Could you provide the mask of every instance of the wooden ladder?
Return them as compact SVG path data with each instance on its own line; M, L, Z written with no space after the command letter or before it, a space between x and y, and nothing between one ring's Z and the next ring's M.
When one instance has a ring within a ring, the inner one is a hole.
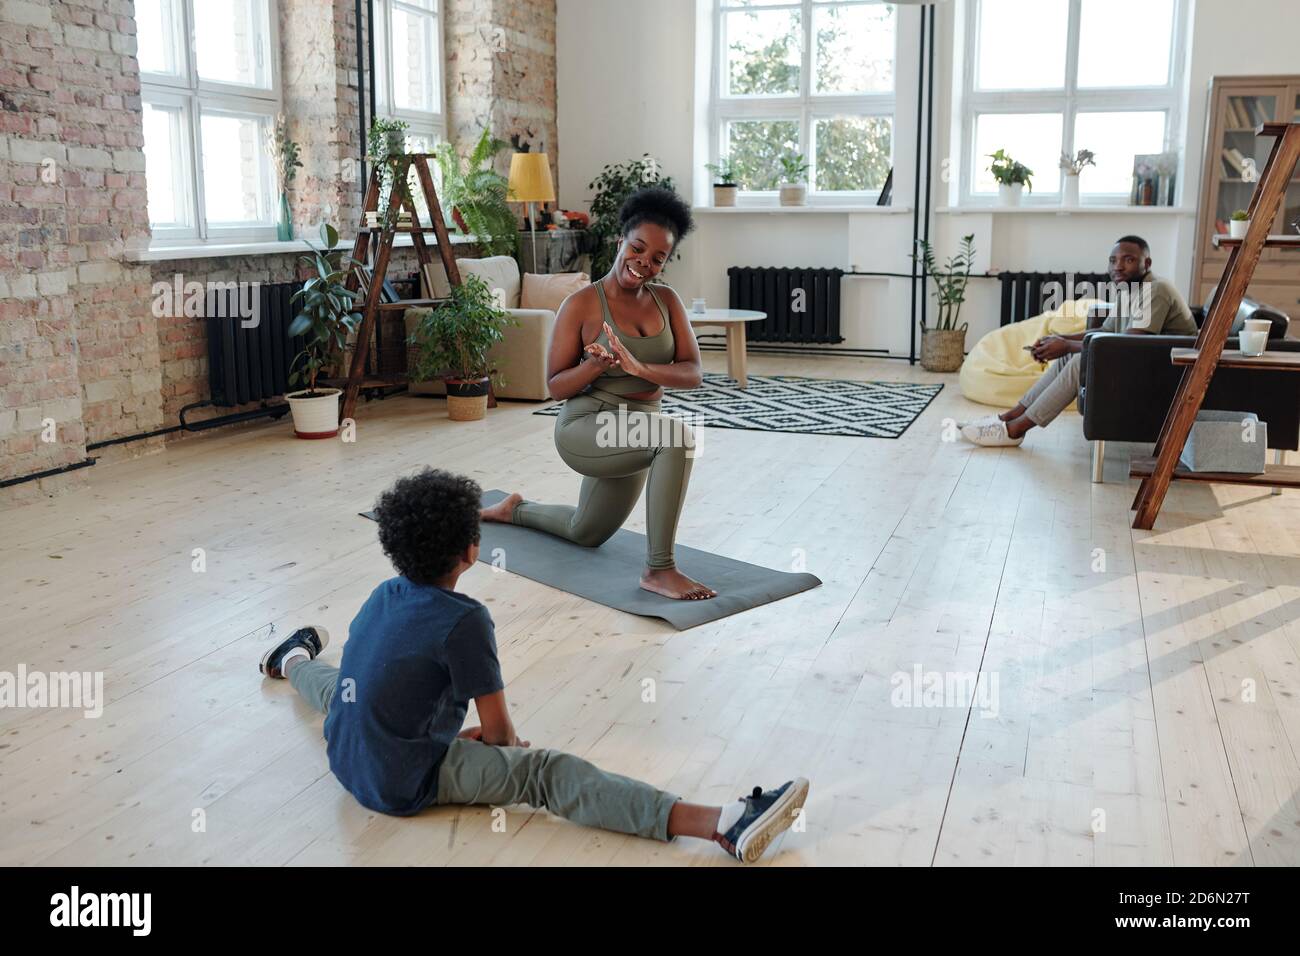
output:
M363 262L373 235L379 237L373 267L344 392L341 419L352 418L361 388L377 388L402 384L404 379L367 376L366 367L378 312L434 305L443 300L417 298L382 303L382 291L396 232L410 232L422 273L431 260L424 233L434 232L437 248L450 285L460 286L461 280L428 162L431 154L419 153L389 159L393 176L385 219L393 222L403 206L411 215L411 225L387 228L367 226L366 212L378 212L381 184L381 167L377 164L371 171L352 255L353 262ZM409 171L414 166L432 222L426 226L422 225L412 197L398 185L409 182ZM354 267L347 280L347 288L355 290L360 282Z
M1268 236L1268 232L1277 215L1290 179L1300 159L1300 124L1269 123L1257 127L1255 135L1276 137L1248 210L1250 224L1244 240L1215 235L1215 245L1230 247L1229 259L1193 349L1179 349L1171 351L1171 362L1185 367L1176 393L1160 432L1152 458L1133 460L1129 476L1143 479L1132 506L1136 513L1132 528L1151 530L1172 480L1243 483L1268 487L1300 487L1300 466L1270 465L1262 476L1193 472L1179 468L1177 463L1217 366L1255 368L1261 372L1300 371L1300 363L1288 352L1252 357L1235 352L1224 353L1225 342L1265 246L1300 248L1300 236Z

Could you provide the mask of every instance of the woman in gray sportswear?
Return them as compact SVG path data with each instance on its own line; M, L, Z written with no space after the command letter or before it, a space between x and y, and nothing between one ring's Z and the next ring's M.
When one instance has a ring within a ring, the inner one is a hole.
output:
M506 522L545 531L586 547L598 547L620 528L646 486L647 561L639 586L674 599L696 600L716 597L717 591L688 577L675 564L673 546L693 460L694 434L682 421L660 414L663 387L690 389L702 383L700 353L682 303L671 287L652 283L693 223L689 206L671 190L648 186L631 195L619 210L621 240L610 273L566 299L557 315L547 360L550 396L565 401L553 433L560 458L583 477L577 506L533 503L516 493L481 513L484 520Z

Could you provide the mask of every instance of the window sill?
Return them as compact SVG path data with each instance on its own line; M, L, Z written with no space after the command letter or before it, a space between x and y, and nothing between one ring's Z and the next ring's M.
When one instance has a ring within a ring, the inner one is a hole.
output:
M259 241L219 243L161 244L142 249L127 250L123 257L128 261L144 263L218 257L299 254L310 254L311 250L307 243L319 246L319 236L313 236L308 241L306 237L289 241ZM410 233L402 233L394 237L394 248L408 248L412 246ZM454 235L450 237L453 245L469 244L475 241L473 236ZM350 250L355 237L340 237L339 246ZM430 233L426 238L426 245L431 248L437 245L435 237Z
M770 215L793 214L875 214L885 215L911 213L911 207L902 206L852 205L818 205L796 206L764 205L740 205L732 207L702 206L692 206L693 213L710 215L715 214L766 214Z
M1050 205L1001 206L993 204L984 205L970 204L972 205L940 207L935 211L941 214L964 215L976 214L1013 215L1036 214L1054 214L1059 215L1090 214L1185 215L1189 216L1197 214L1195 209L1166 206L1092 205L1072 206Z

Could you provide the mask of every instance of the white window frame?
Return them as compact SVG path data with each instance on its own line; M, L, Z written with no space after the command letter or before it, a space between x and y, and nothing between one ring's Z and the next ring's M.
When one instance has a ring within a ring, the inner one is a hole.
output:
M1165 112L1164 150L1170 150L1181 124L1183 68L1182 39L1186 37L1187 0L1174 0L1168 81L1164 85L1082 89L1077 86L1082 0L1068 0L1069 5L1064 86L1054 89L977 90L976 85L979 34L984 0L968 0L962 95L962 139L966 161L961 163L960 184L961 205L995 205L997 193L974 193L975 172L987 158L975 155L976 118L983 114L1060 113L1063 119L1061 152L1076 155L1074 137L1076 116L1081 112ZM1128 205L1129 193L1088 193L1079 200L1084 205ZM1023 199L1025 205L1056 205L1060 203L1061 189L1048 193L1036 188ZM1181 191L1182 169L1178 187Z
M181 18L178 74L163 74L140 71L142 103L182 109L181 168L173 170L174 181L179 183L190 224L179 226L151 226L154 244L272 240L276 239L277 198L273 164L267 155L261 167L263 177L269 177L267 220L263 223L230 225L207 222L205 211L201 118L204 112L265 117L272 125L282 109L278 0L267 0L270 89L200 79L194 37L194 4L202 0L176 0Z
M433 11L398 0L377 0L374 10L378 28L375 32L376 114L382 119L406 121L409 136L428 136L435 146L446 141L445 62L444 13L447 0L435 0ZM431 112L395 108L393 62L391 50L392 16L394 8L407 12L432 18L434 37L431 86L435 93L435 110Z
M799 140L805 161L809 163L807 200L810 205L852 205L875 204L882 190L816 191L816 145L812 138L815 122L820 119L838 117L882 117L889 120L891 131L891 167L896 165L898 135L896 109L899 57L898 53L900 26L897 5L895 12L894 89L886 93L852 94L816 94L812 92L812 13L816 6L879 6L886 0L836 0L832 3L817 3L812 0L791 0L787 3L748 7L722 0L713 0L712 21L713 50L710 74L709 162L717 164L722 151L723 129L728 122L739 120L795 120L799 126ZM757 94L734 96L723 96L724 78L728 64L723 21L726 13L734 11L777 11L800 10L803 37L800 76L800 91L797 95ZM737 199L739 205L770 205L778 191L740 189Z

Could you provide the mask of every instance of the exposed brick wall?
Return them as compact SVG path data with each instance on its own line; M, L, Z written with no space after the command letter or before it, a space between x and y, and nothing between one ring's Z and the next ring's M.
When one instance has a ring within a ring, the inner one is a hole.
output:
M156 327L147 308L148 269L121 263L124 244L148 237L138 69L135 57L135 28L130 0L4 0L0 10L0 242L0 477L11 477L77 462L85 457L85 443L157 428L162 418ZM45 419L56 421L56 442L41 441Z
M132 0L0 0L0 480L77 463L87 457L86 444L146 432L176 423L180 407L208 398L207 343L201 319L154 315L151 290L155 281L283 281L294 276L298 258L291 254L137 264L124 251L149 245L139 70ZM320 222L331 221L348 233L360 217L358 84L353 0L279 0L284 111L304 162L289 197L297 234L314 239ZM555 0L447 0L444 70L451 140L466 148L486 123L503 140L516 133L558 163L555 116ZM0 504L77 484L86 472L0 489ZM108 459L156 450L161 443L151 439L92 452ZM392 267L393 274L414 271L413 252L399 251ZM41 441L46 419L56 421L56 442ZM230 409L196 413L195 421ZM456 255L476 254L470 247L457 246Z
M493 134L507 141L516 134L534 150L547 152L554 181L558 183L559 152L556 121L555 0L447 0L444 16L449 138L462 150L473 144L483 127L489 124ZM509 151L498 155L498 169L504 173L509 169Z

